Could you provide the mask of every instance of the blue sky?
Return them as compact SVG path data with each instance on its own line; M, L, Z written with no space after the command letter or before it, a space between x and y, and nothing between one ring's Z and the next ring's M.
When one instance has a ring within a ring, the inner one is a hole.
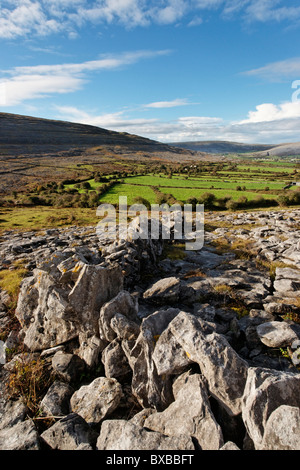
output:
M255 143L277 143L300 141L300 1L261 0L102 0L0 0L0 111L46 118L80 122L118 131L136 134L164 142L219 140Z

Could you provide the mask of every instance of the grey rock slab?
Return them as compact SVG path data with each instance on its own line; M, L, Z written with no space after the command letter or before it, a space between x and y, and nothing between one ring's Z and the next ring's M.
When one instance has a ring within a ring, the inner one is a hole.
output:
M177 436L184 435L193 437L203 450L218 450L224 443L221 429L214 417L210 407L206 386L200 375L196 374L188 376L183 387L178 391L175 401L163 412L151 414L145 421L144 425L145 427L169 436Z
M81 374L85 372L86 367L84 361L80 357L75 354L67 353L61 352L63 351L59 351L52 357L52 366L56 374L62 379L68 382L73 382L77 380Z
M285 372L257 367L250 367L248 373L247 382L245 388L244 395L242 401L242 417L248 433L254 443L255 449L259 450L261 448L266 424L273 411L283 405L295 407L300 407L300 398L299 394L300 378L300 374Z
M101 358L103 365L104 363L105 376L108 378L120 378L127 375L131 370L125 353L118 339L115 339L103 350Z
M99 312L101 307L107 302L116 296L123 289L123 277L120 266L114 266L110 268L105 268L99 265L85 265L81 270L78 278L74 286L68 296L69 303L68 307L75 312L78 323L83 325L82 331L89 329L97 334L98 328Z
M246 362L240 357L230 345L224 336L214 332L208 323L185 312L180 312L169 325L171 331L178 342L191 360L199 364L202 373L207 380L210 393L225 407L230 415L235 415L241 413L241 402L247 378L248 366Z
M29 420L17 422L14 426L0 430L0 450L7 450L12 451L23 450L40 450L40 438L34 423L31 419L27 419Z
M133 393L144 408L152 407L160 409L169 405L172 399L171 380L171 376L159 376L153 356L157 340L172 320L180 313L180 309L170 308L165 310L163 309L157 311L142 320L140 330L140 334L130 352L123 341L122 346L127 356L130 365L133 371L132 384Z
M115 339L117 336L115 329L120 333L120 332L117 328L117 324L115 323L111 324L112 319L116 314L120 314L124 316L129 320L133 322L140 323L137 316L138 310L138 304L136 300L128 291L121 290L118 294L102 306L100 310L99 321L99 325L100 339L109 342ZM125 329L122 336L126 335L126 331ZM114 330L112 326L114 326Z
M41 434L42 440L53 450L79 450L84 447L89 449L96 445L95 444L98 436L91 428L82 417L75 413L71 413L60 420Z
M69 384L59 381L55 381L49 388L46 394L42 400L40 404L40 411L47 416L53 416L55 417L68 415L69 413L70 398L74 392L73 388Z
M270 416L266 424L261 449L264 450L290 450L288 451L300 450L300 410L298 407L294 407L283 405L274 410Z
M283 347L291 345L294 341L298 339L297 335L291 326L285 322L273 321L271 322L266 322L262 324L257 326L256 330L260 339L262 343L269 347L275 348L279 347Z
M122 420L106 420L102 423L100 435L97 441L97 450L120 450L124 451L131 450L190 450L190 451L195 450L191 437L185 436L169 437L157 432L151 432L128 421Z
M58 288L54 279L45 272L41 270L35 270L33 276L24 279L22 283L16 310L16 316L20 323L25 334L24 343L30 350L35 351L50 348L58 345L76 337L77 331L74 323L65 317L65 312L68 302L65 292L59 286Z
M118 406L123 395L122 388L118 381L116 379L103 377L98 377L88 385L81 386L72 396L70 402L71 410L75 413L79 414L88 424L95 425L99 424L103 419L114 411Z
M164 375L168 375L179 374L183 372L188 365L192 364L192 362L189 358L186 353L183 349L181 345L176 339L171 331L167 328L159 337L156 343L154 351L152 356L158 373L160 376Z
M140 328L139 324L135 321L130 320L124 315L120 313L116 313L111 320L110 325L116 334L118 338L125 339L129 341L136 340L140 332Z
M3 405L0 410L0 430L11 427L21 421L24 421L28 412L28 410L26 406L21 399L16 401L10 400L5 401Z
M175 277L168 277L170 278L165 278L158 281L145 291L143 296L145 300L150 300L158 304L167 304L177 302L179 298L180 292L180 280Z

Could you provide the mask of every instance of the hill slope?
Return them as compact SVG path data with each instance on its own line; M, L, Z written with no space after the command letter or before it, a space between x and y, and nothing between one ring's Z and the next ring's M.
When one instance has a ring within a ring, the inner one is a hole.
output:
M3 155L17 156L21 154L32 155L41 153L46 154L77 149L82 150L99 146L121 146L126 149L136 152L140 151L151 152L166 152L186 154L190 154L192 152L185 152L181 149L174 149L174 147L134 135L112 131L93 126L62 121L58 121L4 113L0 113L0 154Z
M272 148L267 151L262 152L261 155L263 156L267 156L267 155L271 156L275 156L282 157L300 155L300 142L295 142L297 143L288 143L279 145Z
M81 178L88 178L95 170L105 174L135 168L142 162L156 161L161 162L187 162L206 158L206 154L202 154L186 149L178 148L138 136L125 133L120 133L93 126L61 121L57 121L5 113L0 113L0 193L13 190L18 191L32 183L42 184L50 180L58 182L66 179Z
M239 153L243 153L263 151L267 151L275 146L274 145L254 144L246 144L233 142L223 141L194 141L190 142L180 142L170 143L169 145L186 149L214 154Z

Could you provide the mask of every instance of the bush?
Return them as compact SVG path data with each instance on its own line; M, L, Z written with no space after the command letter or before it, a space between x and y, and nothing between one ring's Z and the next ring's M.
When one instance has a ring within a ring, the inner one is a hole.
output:
M213 207L214 206L214 202L216 202L216 198L215 194L206 192L207 193L204 193L199 197L198 202L199 204L203 204L209 208Z
M248 201L247 197L243 196L241 196L237 201L237 203L240 208L244 208L248 206Z
M133 201L134 204L140 204L144 205L149 211L151 209L151 205L149 201L146 199L140 196L138 196L134 198Z
M226 208L230 210L234 210L238 209L238 202L233 200L230 200L226 202Z
M89 182L87 181L83 182L80 184L80 186L83 190L84 189L89 189L87 190L91 189L91 186Z

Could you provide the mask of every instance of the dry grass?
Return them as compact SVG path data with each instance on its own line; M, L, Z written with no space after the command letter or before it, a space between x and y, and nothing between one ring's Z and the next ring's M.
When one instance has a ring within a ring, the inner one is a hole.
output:
M39 358L37 360L28 358L30 359L23 360L17 360L10 374L9 380L7 384L7 388L10 398L22 398L32 416L37 415L40 401L46 391L49 387L53 380L51 375L45 365L44 361Z

